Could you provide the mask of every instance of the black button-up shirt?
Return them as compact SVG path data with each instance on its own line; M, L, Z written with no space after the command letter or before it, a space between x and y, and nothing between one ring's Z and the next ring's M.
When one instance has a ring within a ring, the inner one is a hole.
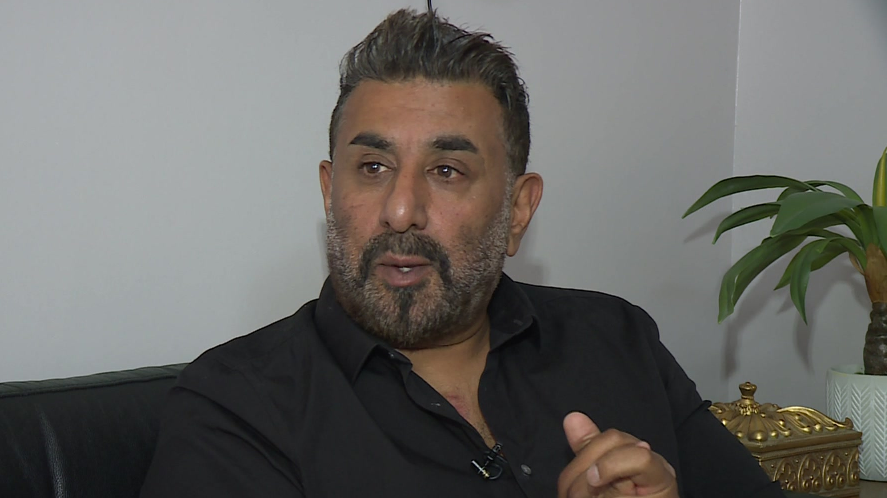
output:
M491 325L489 356L479 384L479 406L502 452L488 469L502 468L498 480L485 479L477 471L489 450L476 430L461 417L451 404L412 370L408 358L362 330L342 310L328 281L318 300L310 302L292 316L206 352L183 371L164 411L156 454L142 492L142 498L209 497L516 497L549 498L555 496L557 476L573 458L561 422L570 411L584 411L601 429L616 428L646 441L675 467L682 496L699 498L782 497L778 485L771 483L742 445L709 413L691 381L660 342L654 322L642 310L618 298L599 293L517 284L504 275L488 308Z

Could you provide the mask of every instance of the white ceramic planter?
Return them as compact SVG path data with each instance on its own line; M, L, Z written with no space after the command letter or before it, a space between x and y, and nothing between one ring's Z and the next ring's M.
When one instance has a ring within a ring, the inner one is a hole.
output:
M826 411L828 416L840 422L849 417L852 421L855 429L862 432L862 442L859 461L860 477L867 480L887 481L887 376L864 375L862 365L851 364L834 367L828 371L826 382Z

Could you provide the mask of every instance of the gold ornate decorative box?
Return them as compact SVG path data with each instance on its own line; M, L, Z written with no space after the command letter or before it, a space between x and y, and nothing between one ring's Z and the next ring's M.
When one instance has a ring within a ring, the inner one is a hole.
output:
M771 403L760 404L753 399L757 386L747 382L739 386L742 399L729 403L713 403L710 410L750 451L771 479L779 481L783 489L795 492L809 493L832 497L859 497L859 471L858 462L861 433L855 430L850 419L838 422L811 408L794 406L783 408Z

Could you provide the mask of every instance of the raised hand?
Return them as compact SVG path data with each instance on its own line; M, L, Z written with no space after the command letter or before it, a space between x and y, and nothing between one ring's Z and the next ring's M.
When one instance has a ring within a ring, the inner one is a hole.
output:
M610 429L602 433L590 418L579 412L572 412L566 416L563 423L566 437L576 457L562 472L558 481L558 498L609 498L642 496L654 498L678 498L678 494L674 468L661 456L652 451L649 444L621 431Z

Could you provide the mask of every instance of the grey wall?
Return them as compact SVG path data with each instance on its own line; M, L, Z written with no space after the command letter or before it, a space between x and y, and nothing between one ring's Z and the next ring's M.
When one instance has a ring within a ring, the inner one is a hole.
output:
M738 175L762 173L780 174L806 180L825 179L840 181L853 187L869 202L876 163L887 143L887 2L880 0L856 0L851 2L743 0L741 13L734 171ZM729 354L725 372L730 386L751 378L766 386L758 394L781 404L806 404L824 409L824 374L831 365L860 362L870 306L862 279L843 256L811 276L807 300L809 326L805 325L794 308L787 289L771 293L787 261L765 272L747 291L728 327ZM768 235L768 227L762 226L739 231L733 238L734 261ZM771 193L739 199L737 206L775 199Z
M531 93L534 139L531 166L542 173L547 187L524 253L517 256L515 275L557 286L598 289L623 296L646 309L657 320L664 341L708 396L720 398L724 386L719 376L725 333L715 320L716 308L711 298L720 283L712 277L728 267L729 243L714 247L703 241L709 238L706 218L679 220L694 195L731 173L739 3L735 2L574 2L559 10L534 2L522 23L536 22L545 29L515 29L517 21L502 25L521 60Z
M325 273L322 252L323 221L316 163L326 157L326 125L336 96L337 60L388 12L408 3L420 9L425 2L384 0L308 2L153 2L137 5L101 0L77 2L8 2L0 4L0 309L0 380L43 378L190 360L209 347L283 317L316 296ZM683 222L680 214L708 185L735 172L743 173L782 164L797 176L834 176L833 164L844 164L845 182L868 184L875 154L885 145L883 84L865 83L853 70L882 78L884 33L870 18L883 1L831 4L742 2L742 31L739 1L620 1L438 0L435 6L457 23L488 30L515 50L530 89L534 139L530 166L546 179L546 193L521 253L507 264L507 272L526 281L615 292L646 308L659 323L663 339L698 384L704 397L735 399L734 384L747 378L765 385L776 402L818 400L824 367L838 347L848 359L858 348L827 328L851 329L855 341L864 325L857 283L843 282L816 298L827 303L800 333L781 299L767 300L759 311L744 304L729 325L716 324L716 292L733 256L759 235L743 233L709 244L716 221L732 207L726 200ZM826 23L843 15L848 19L819 41L809 23ZM809 110L826 99L830 112ZM848 83L855 90L835 101ZM849 301L854 312L839 313Z

